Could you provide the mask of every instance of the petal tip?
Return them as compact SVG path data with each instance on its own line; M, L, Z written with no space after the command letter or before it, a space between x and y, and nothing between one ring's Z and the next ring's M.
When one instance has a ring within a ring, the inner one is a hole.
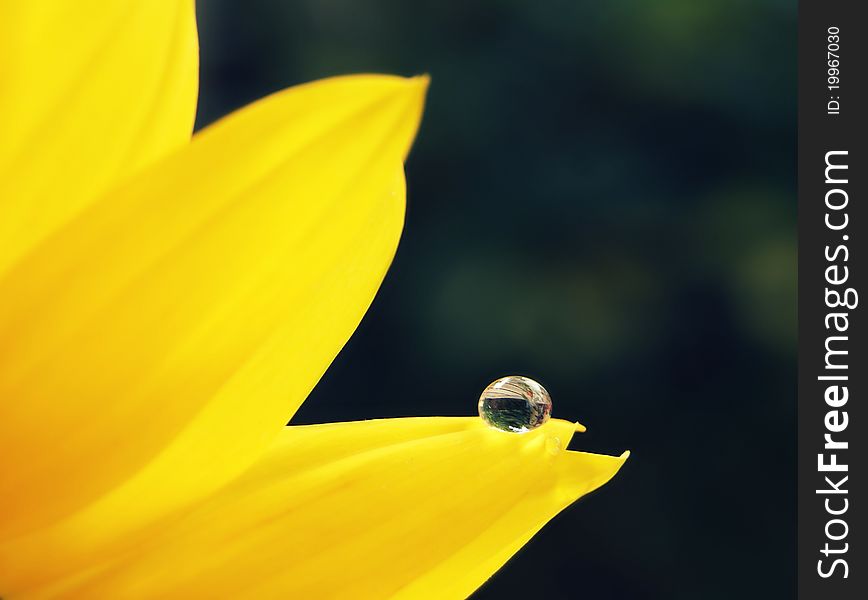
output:
M587 431L587 427L581 423L579 422L575 422L575 431L579 433L583 433Z
M410 78L409 81L413 87L414 93L417 96L420 106L425 104L428 91L431 81L431 77L427 74L421 74Z

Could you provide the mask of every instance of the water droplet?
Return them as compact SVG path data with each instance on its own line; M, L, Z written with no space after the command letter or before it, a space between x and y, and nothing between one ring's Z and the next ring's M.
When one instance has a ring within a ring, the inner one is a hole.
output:
M531 379L520 376L508 376L499 379L487 386L480 397L478 404L479 415L489 426L505 431L523 433L539 427L550 418L552 407L551 398L543 386Z

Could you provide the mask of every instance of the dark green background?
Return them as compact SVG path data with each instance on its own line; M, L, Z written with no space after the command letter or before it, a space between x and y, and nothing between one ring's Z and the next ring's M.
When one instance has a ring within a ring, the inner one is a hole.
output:
M350 72L430 73L433 79L423 126L407 167L409 192L407 226L395 263L363 324L293 421L303 423L391 416L475 414L477 395L490 380L505 374L527 374L541 381L554 396L554 415L590 425L572 447L616 454L629 447L634 454L616 480L560 515L474 597L483 598L768 599L793 597L795 589L795 1L698 0L502 1L199 0L202 59L201 125L279 87Z

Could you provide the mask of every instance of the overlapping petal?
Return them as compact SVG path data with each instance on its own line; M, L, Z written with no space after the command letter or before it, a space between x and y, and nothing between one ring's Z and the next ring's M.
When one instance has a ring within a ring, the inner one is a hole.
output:
M110 192L29 253L0 282L0 540L23 534L90 505L76 523L113 522L117 528L143 523L190 499L206 494L246 468L279 432L353 331L375 294L394 253L403 224L404 198L402 163L418 127L427 80L357 75L301 86L265 99L197 135L193 142Z
M146 542L121 553L84 575L47 590L87 598L254 598L464 598L480 585L561 509L611 479L627 458L565 451L576 425L556 419L525 435L512 434L490 429L478 418L415 418L287 428L253 469L182 518L160 525Z
M42 3L0 0L0 346L0 596L16 598L297 598L465 597L481 584L554 515L579 497L607 482L627 459L564 450L577 425L555 420L524 436L495 431L476 418L415 418L283 428L364 315L393 256L403 224L405 191L402 165L419 124L427 80L376 76L340 77L278 93L232 115L189 141L196 99L197 44L192 0L90 0Z
M190 140L196 107L198 80L198 47L193 0L116 0L40 1L0 0L0 235L0 274L16 261L20 256L106 190L113 182Z

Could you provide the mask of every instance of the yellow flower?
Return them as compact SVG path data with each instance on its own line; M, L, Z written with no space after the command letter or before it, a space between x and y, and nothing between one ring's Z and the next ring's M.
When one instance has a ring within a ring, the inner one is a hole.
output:
M295 427L284 426L358 324L395 253L404 218L403 164L420 120L427 79L367 75L336 78L293 88L258 101L191 137L197 92L197 40L192 0L90 0L35 2L0 2L0 442L0 598L299 598L462 597L472 592L559 510L611 478L626 458L565 451L576 425L555 420L525 435L490 430L479 418L413 418Z

